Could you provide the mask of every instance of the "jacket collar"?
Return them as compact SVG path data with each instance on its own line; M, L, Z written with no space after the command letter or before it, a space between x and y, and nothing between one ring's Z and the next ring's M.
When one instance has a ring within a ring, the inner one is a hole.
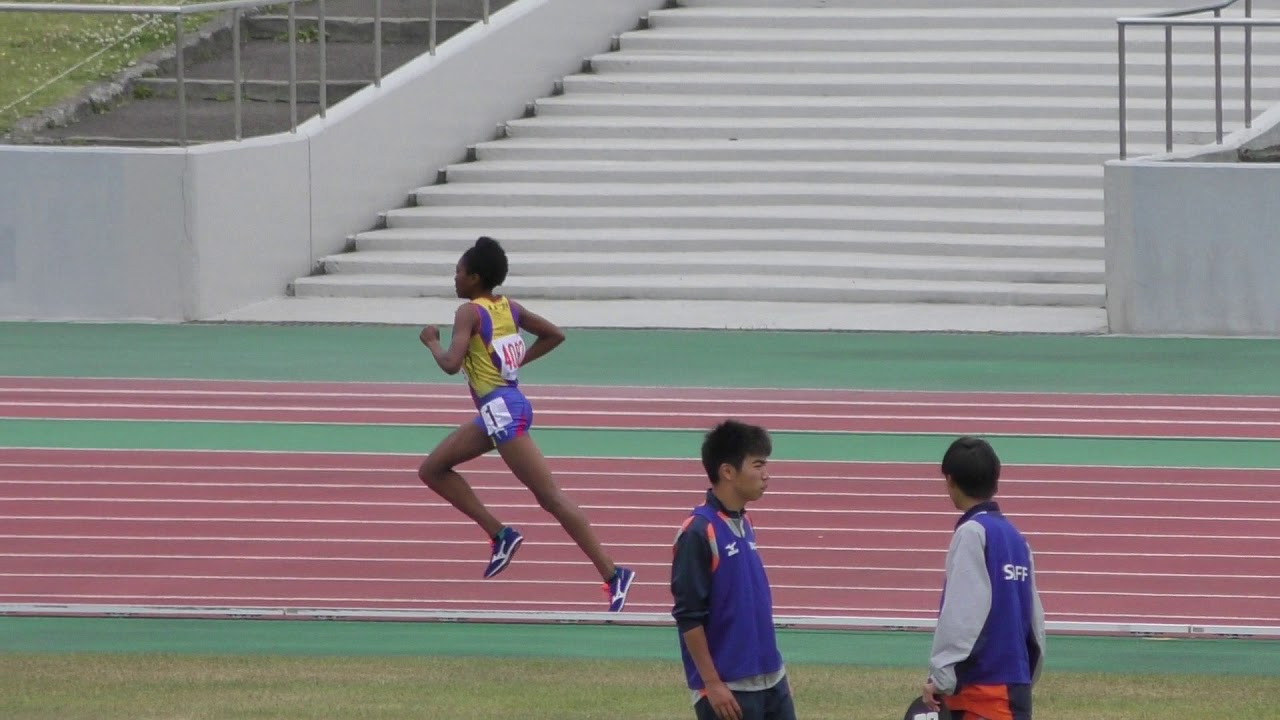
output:
M711 488L706 491L706 504L718 513L725 515L732 518L740 518L746 511L733 511L727 510L720 500L715 495Z
M955 525L958 528L962 523L966 522L976 515L983 512L1000 514L1000 509L997 503L993 500L988 500L972 507L965 512L957 521Z

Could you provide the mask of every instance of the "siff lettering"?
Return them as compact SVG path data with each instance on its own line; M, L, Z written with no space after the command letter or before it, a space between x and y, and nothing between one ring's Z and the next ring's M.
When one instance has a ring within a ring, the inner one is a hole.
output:
M1007 580L1024 581L1028 579L1029 575L1029 569L1025 566L1010 564L1005 564L1003 567L1004 578Z

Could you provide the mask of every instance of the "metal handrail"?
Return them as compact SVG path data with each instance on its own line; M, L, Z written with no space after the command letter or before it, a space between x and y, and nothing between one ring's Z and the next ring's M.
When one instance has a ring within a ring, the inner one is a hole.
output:
M232 14L233 96L235 111L235 140L242 140L242 78L240 36L240 24L243 10L288 3L290 133L297 131L297 53L296 4L310 0L217 0L183 5L120 5L61 3L0 3L0 12L156 15L172 15L175 27L175 75L177 83L178 117L178 143L183 146L188 145L184 47L185 43L184 16L231 10ZM327 107L327 65L325 0L315 0L318 4L317 9L319 68L319 116L325 118ZM374 0L374 85L380 88L382 79L382 0ZM435 56L437 49L437 0L430 0L428 53ZM489 25L491 0L482 0L482 22Z
M1158 18L1175 17L1214 11L1219 11L1235 4L1238 0L1223 0L1223 1L1209 5L1188 9L1173 10L1149 14L1141 17L1146 18Z
M1280 27L1280 19L1257 19L1252 17L1252 0L1244 0L1244 18L1224 19L1221 15L1222 10L1234 4L1239 0L1225 0L1216 4L1137 17L1124 17L1117 19L1118 44L1119 155L1121 159L1127 158L1127 117L1126 28L1130 26L1158 26L1164 28L1165 69L1165 137L1166 151L1173 150L1173 106L1172 33L1174 27L1212 27L1214 31L1215 115L1215 135L1218 145L1223 142L1222 27L1241 27L1244 31L1244 126L1252 127L1252 32L1254 27ZM1189 18L1185 16L1213 11L1214 18Z

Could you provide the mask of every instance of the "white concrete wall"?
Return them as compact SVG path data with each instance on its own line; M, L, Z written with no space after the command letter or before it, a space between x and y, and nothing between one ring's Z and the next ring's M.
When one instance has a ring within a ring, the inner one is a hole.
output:
M189 317L194 308L191 242L186 223L184 188L188 156L180 151L137 152L119 149L0 147L0 319L158 319L175 320Z
M1106 273L1108 325L1111 333L1149 335L1280 336L1280 164L1238 163L1233 161L1241 147L1260 148L1280 143L1280 105L1259 116L1253 127L1225 138L1223 145L1188 152L1106 163L1104 174L1106 217Z
M0 147L0 319L190 320L208 317L283 293L288 281L311 272L317 258L342 249L349 234L375 226L379 212L403 206L411 189L434 181L436 169L464 157L466 145L491 138L498 123L521 115L526 102L549 94L556 79L579 70L583 58L607 49L612 35L634 28L643 14L664 4L664 0L522 0L493 15L489 26L475 26L443 43L435 57L423 56L385 77L381 88L367 88L292 134L182 149Z
M283 295L285 282L306 273L312 262L310 143L303 137L286 135L192 149L186 181L194 277L191 319L206 318L232 310L256 299Z
M1108 322L1112 333L1148 335L1201 335L1280 336L1280 201L1280 165L1146 161L1108 164L1106 168Z

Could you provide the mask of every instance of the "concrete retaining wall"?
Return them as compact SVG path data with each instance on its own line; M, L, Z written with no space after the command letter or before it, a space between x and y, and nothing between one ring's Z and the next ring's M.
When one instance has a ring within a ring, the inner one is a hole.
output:
M1107 307L1109 327L1112 333L1151 335L1280 336L1280 164L1240 163L1232 161L1241 147L1266 147L1280 143L1280 107L1261 115L1254 129L1231 136L1221 147L1193 153L1109 162L1105 166Z
M292 134L182 149L0 146L0 319L192 320L280 295L289 281L311 272L317 258L342 249L349 234L375 226L378 213L405 204L408 191L433 181L437 168L462 159L467 145L491 138L498 123L521 115L526 102L550 93L556 80L579 69L583 58L608 49L612 35L633 28L643 14L664 4L662 0L521 0L441 45L437 55L420 57L385 78L381 88L366 88Z

